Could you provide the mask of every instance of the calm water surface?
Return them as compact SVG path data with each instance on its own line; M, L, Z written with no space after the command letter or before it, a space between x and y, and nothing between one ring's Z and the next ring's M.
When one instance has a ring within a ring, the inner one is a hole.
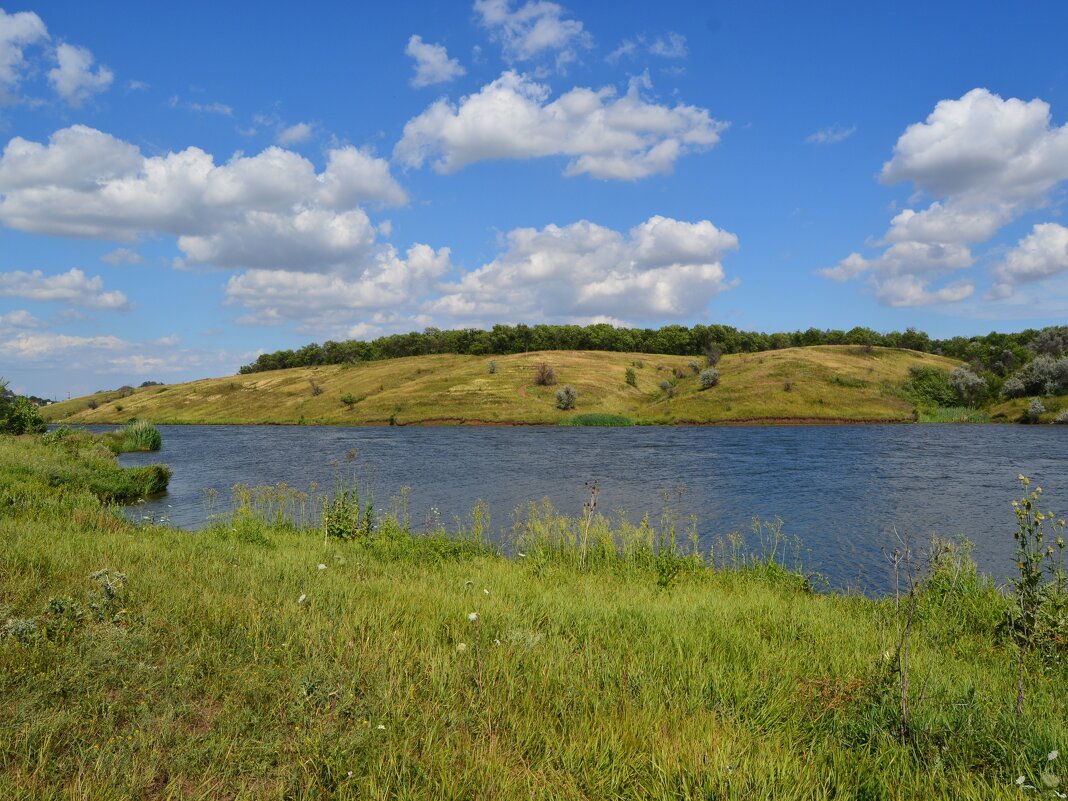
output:
M662 493L686 486L680 505L683 515L697 515L703 543L748 525L753 517L783 519L785 533L803 539L806 567L825 574L832 587L884 591L890 582L881 547L892 543L894 528L924 542L932 535L967 537L976 544L976 559L984 570L1004 579L1011 570L1014 520L1009 503L1019 492L1017 474L1028 474L1044 488L1047 505L1063 514L1068 508L1068 426L993 426L871 425L863 426L582 429L576 428L160 426L165 445L159 453L123 455L124 466L164 461L174 470L168 494L140 506L140 513L164 517L177 526L193 529L206 522L208 488L219 492L218 512L228 510L232 486L285 483L300 489L333 487L337 461L346 476L356 467L362 484L372 487L380 510L403 486L411 487L410 510L416 527L436 511L446 522L467 514L479 499L489 503L495 529L509 528L516 507L547 497L563 512L578 514L586 497L584 482L597 479L602 489L598 507L605 511L624 509L633 521L647 512L658 518L663 506ZM357 452L355 463L345 463L346 452Z

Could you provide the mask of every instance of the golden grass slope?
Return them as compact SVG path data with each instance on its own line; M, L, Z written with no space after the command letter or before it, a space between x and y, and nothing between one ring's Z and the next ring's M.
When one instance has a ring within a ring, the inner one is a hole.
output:
M931 365L952 369L958 361L907 350L845 346L816 346L724 356L719 365L720 385L703 391L691 364L699 362L694 357L585 351L550 351L501 356L434 355L346 365L300 368L201 380L183 384L104 393L57 403L42 410L49 422L116 423L138 417L155 423L296 424L556 424L579 413L621 414L640 424L688 423L906 421L913 419L914 405L900 390L912 365ZM574 411L560 411L555 406L555 391L568 383L579 393ZM544 361L555 369L557 386L537 386L534 382L535 367ZM672 399L659 385L674 380L676 395ZM635 368L636 388L625 382L626 368ZM346 393L360 399L350 408L341 399ZM496 373L488 372L489 361L496 361Z

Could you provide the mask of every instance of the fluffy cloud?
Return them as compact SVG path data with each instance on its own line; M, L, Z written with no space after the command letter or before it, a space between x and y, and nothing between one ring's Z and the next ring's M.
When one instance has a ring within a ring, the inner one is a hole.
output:
M990 295L995 298L1004 298L1012 295L1016 284L1038 281L1068 271L1068 228L1054 223L1035 224L1030 235L1020 240L1017 244L994 269L995 282Z
M685 36L676 32L670 32L664 37L659 37L649 45L649 52L660 57L672 59L680 59L684 58L688 55L688 51Z
M481 23L502 46L504 57L510 61L525 61L534 59L548 52L555 52L557 66L561 67L577 58L576 48L587 48L592 46L592 38L585 30L581 21L563 18L565 11L560 5L546 0L531 0L513 11L510 0L476 0L474 7Z
M446 48L442 45L425 43L419 35L412 35L409 40L404 52L415 61L415 73L410 82L413 87L419 88L450 81L465 74L465 70L457 59L448 57Z
M406 202L406 195L390 174L387 162L355 147L336 147L328 152L326 169L318 173L312 163L297 153L273 146L254 156L235 155L228 163L216 165L212 156L196 147L147 158L135 146L83 125L55 132L46 145L14 137L0 155L0 222L16 229L40 233L133 241L145 234L162 233L175 235L189 262L285 269L313 269L346 261L358 262L367 256L375 235L365 212L355 205L367 201L397 204Z
M311 138L314 130L312 124L301 122L283 128L277 135L276 139L277 143L283 146L289 146L304 142Z
M706 220L692 223L654 216L625 233L584 221L565 226L550 225L542 229L516 229L507 234L501 254L488 264L454 277L448 249L415 245L403 257L391 248L383 249L361 273L343 270L316 272L250 270L229 280L226 292L228 303L248 309L241 323L267 325L296 322L301 331L332 336L377 335L418 325L474 325L506 319L538 321L627 323L691 318L704 312L713 297L736 284L724 274L722 257L739 246L737 237Z
M382 248L362 271L340 270L316 273L253 269L230 279L226 289L227 302L252 310L253 314L242 321L269 325L290 320L306 323L316 320L322 329L337 320L351 320L352 316L401 308L410 309L413 303L432 289L434 283L450 269L449 248L435 250L426 245L415 245L402 257L391 247Z
M24 333L2 343L5 353L15 360L40 362L75 351L113 351L128 347L129 343L115 336L103 336L87 337L50 333L29 334Z
M114 76L111 70L102 65L93 70L94 58L92 54L87 48L61 43L56 50L57 66L48 72L48 78L54 89L68 104L77 107L94 94L104 91L112 84Z
M19 82L25 63L24 51L26 47L48 40L49 36L45 24L36 13L26 11L8 14L0 7L0 90L16 86Z
M412 168L431 162L436 171L449 174L475 162L493 159L525 159L550 156L570 156L565 175L587 174L600 179L636 180L657 173L670 173L680 155L714 146L727 124L714 120L706 109L680 104L671 107L644 100L640 90L650 87L647 75L631 80L627 93L619 97L613 88L576 88L550 102L548 87L510 70L475 94L463 98L457 106L442 98L405 125L403 136L394 149L394 158Z
M19 271L0 273L0 296L11 297L40 301L61 301L73 306L105 310L122 310L128 308L129 304L126 295L120 291L103 291L103 280L100 276L90 277L77 268L72 268L69 272L48 276L39 270L28 272Z
M35 328L40 327L40 322L36 317L25 310L17 310L4 314L0 314L0 336Z
M933 289L931 284L975 264L972 246L988 241L1009 222L1047 202L1051 189L1068 178L1068 126L1053 127L1048 104L1041 100L1003 99L985 89L975 89L956 100L941 100L924 122L911 124L897 141L892 158L883 165L880 177L884 183L910 182L918 193L934 198L925 209L904 209L894 217L882 242L886 250L870 259L855 252L834 267L820 271L825 277L840 281L866 277L880 299L889 305L906 306L954 302L969 297L975 289L970 278L958 278ZM1038 280L1055 261L1036 254L1057 238L1051 228L1035 233L995 269L994 297L1006 297L1014 280Z
M585 321L604 319L635 321L688 318L703 312L712 298L734 284L726 278L721 262L724 253L738 248L737 236L720 229L707 220L693 223L655 216L625 234L584 220L561 228L552 224L543 229L515 229L507 235L507 248L497 259L443 287L441 297L425 304L426 313L465 322L483 322L502 319Z

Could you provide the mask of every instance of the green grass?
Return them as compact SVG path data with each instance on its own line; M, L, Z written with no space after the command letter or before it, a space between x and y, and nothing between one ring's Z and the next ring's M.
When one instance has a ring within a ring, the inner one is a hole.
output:
M988 412L968 407L939 407L932 409L920 409L918 422L925 423L978 423L983 424L991 422L991 417Z
M124 423L132 417L157 423L255 423L357 425L530 424L556 425L578 413L625 416L637 424L776 422L902 422L914 420L915 399L901 390L912 366L952 369L958 361L915 351L847 346L819 346L724 356L719 363L720 383L704 391L689 365L694 357L581 351L552 351L495 357L496 373L488 374L483 356L441 355L404 358L358 364L300 368L202 380L184 384L107 393L56 403L42 410L51 423ZM554 392L566 384L577 390L575 411L557 410ZM557 386L538 386L534 380L536 365L547 362L556 372ZM672 377L676 396L668 399L658 385ZM633 386L626 382L626 369L641 360Z
M565 426L621 427L632 426L633 422L628 418L621 415L616 415L601 413L586 413L569 418L561 422L560 425Z
M963 551L952 551L920 596L912 641L913 736L899 740L893 601L814 593L783 552L786 542L778 525L756 525L753 558L740 534L699 555L669 514L661 522L565 518L541 503L521 512L507 538L520 556L503 559L486 540L495 529L480 506L459 531L410 532L402 499L369 535L324 543L321 530L302 531L288 512L268 526L254 492L240 495L235 511L197 533L128 523L108 511L91 491L39 485L32 508L0 502L0 703L0 798L79 799L163 798L294 799L330 798L739 799L1018 799L1017 776L1038 785L1052 750L1068 751L1068 673L1063 656L1029 665L1027 715L1015 720L1015 650L997 631L1009 601L979 576ZM4 491L14 475L86 456L29 439L0 439L0 478Z
M121 431L121 446L122 452L134 452L157 451L162 447L162 438L160 433L154 425L142 420L136 420L126 425Z

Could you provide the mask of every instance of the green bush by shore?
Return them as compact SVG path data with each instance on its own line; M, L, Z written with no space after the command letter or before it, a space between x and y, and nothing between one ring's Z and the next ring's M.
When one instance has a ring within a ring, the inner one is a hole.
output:
M1022 717L1015 715L1019 651L1009 628L1014 599L977 574L966 548L939 544L897 601L816 593L792 556L794 549L778 523L755 523L752 533L726 536L705 553L696 546L693 527L667 511L660 521L601 517L592 502L578 519L537 503L519 514L501 555L484 505L452 532L431 520L423 531L411 527L404 494L384 513L343 541L302 526L302 497L240 490L231 509L197 533L130 523L104 504L94 482L117 483L115 459L102 444L44 437L0 440L0 798L462 798L629 799L1018 798L1022 792L1045 798L1063 790L1068 728L1066 645L1051 620L1024 660L1026 701ZM901 671L910 671L907 727L902 728Z

